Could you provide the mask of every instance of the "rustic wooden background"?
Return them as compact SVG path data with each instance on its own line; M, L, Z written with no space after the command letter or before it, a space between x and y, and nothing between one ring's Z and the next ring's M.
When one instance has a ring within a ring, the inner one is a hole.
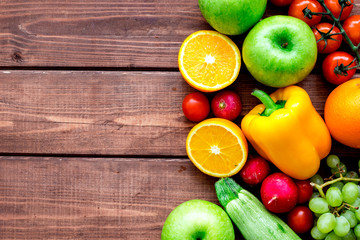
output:
M202 17L196 0L135 0L131 1L89 0L62 1L58 0L2 0L0 7L0 239L160 239L161 228L168 214L180 203L195 198L208 200L218 204L214 189L215 178L209 177L197 170L187 158L185 150L185 138L194 124L186 120L181 109L182 98L195 90L186 84L177 68L177 54L183 40L192 32L211 28ZM324 103L333 86L325 82L318 64L313 71L300 85L307 90L318 112L322 115ZM256 87L270 91L274 90L257 83L249 74L243 64L238 80L230 87L239 92L243 103L242 117L258 102L250 96L251 90ZM356 166L360 151L335 143L331 153L336 153L350 166ZM278 8L269 3L264 17L279 14L286 14L286 8ZM360 14L360 0L355 0L354 14ZM240 47L245 36L231 37ZM240 123L241 117L234 122Z

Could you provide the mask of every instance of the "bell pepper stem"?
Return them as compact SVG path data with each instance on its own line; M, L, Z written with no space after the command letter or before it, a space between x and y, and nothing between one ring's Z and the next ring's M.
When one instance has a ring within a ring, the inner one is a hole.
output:
M265 110L261 113L258 113L262 116L269 116L275 111L279 109L284 108L285 102L286 101L280 101L276 103L273 100L268 94L261 90L257 89L256 89L250 94L252 95L259 99L265 106Z

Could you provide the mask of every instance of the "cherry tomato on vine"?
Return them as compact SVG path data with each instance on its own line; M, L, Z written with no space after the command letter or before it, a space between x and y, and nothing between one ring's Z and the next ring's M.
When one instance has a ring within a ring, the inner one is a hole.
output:
M346 70L349 68L355 67L356 65L356 61L354 61L355 57L350 54L346 52L341 51L337 51L328 55L324 60L322 66L323 75L327 81L333 84L338 85L342 83L347 81L352 78L356 71L356 67L350 70Z
M351 16L344 21L343 25L342 25L346 33L352 42L355 46L359 45L360 41L360 15L354 15L352 16Z
M208 98L202 93L198 92L194 92L187 95L184 99L182 105L182 109L186 118L194 122L199 122L205 119L208 115L210 111L210 104Z
M308 207L304 206L297 206L292 210L290 211L287 217L287 222L290 227L294 230L294 232L299 234L307 232L313 227L313 216L311 211Z
M324 12L324 8L321 5L317 0L294 0L291 4L288 11L288 15L291 16L295 17L306 22L309 26L313 26L317 24L321 21L322 17L321 15L314 15L309 13L312 12L317 13Z
M340 3L344 4L345 7L344 8L340 19L341 21L346 19L350 14L353 8L353 0L324 0L324 2L330 11L335 17L335 18L339 18L339 17L341 10L342 7L341 7Z
M270 0L270 2L277 6L286 6L290 5L293 1L294 0Z
M336 51L341 45L343 37L342 36L339 29L331 24L329 23L323 22L314 26L312 30L313 30L317 43L318 53L327 54ZM336 34L337 35L332 35L332 34Z

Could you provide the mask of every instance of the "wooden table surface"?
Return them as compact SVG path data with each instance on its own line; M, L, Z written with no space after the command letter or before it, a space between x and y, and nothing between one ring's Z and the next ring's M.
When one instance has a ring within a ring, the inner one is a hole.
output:
M214 191L214 183L217 179L202 174L187 158L185 148L185 138L194 124L186 120L181 109L182 99L189 93L194 91L183 79L178 69L177 56L181 43L192 32L211 28L202 17L196 0L134 0L130 1L90 0L2 0L0 4L0 233L0 239L160 239L161 228L167 216L178 204L191 199L203 199L219 204ZM311 74L299 85L307 90L318 112L322 115L326 97L334 87L323 80L318 63ZM240 94L243 104L243 111L236 123L259 102L249 94L256 87L269 91L275 90L258 84L250 75L243 64L239 77L231 87ZM360 151L335 143L332 151L355 166L360 155ZM279 14L286 14L286 8L277 8L269 3L264 17ZM241 47L245 35L231 38ZM355 0L354 14L360 14L360 0ZM242 238L237 231L237 240ZM256 155L252 149L250 155Z

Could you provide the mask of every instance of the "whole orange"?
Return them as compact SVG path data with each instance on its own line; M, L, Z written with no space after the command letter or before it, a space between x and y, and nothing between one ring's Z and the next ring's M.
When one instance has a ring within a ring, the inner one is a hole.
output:
M325 103L324 114L325 121L333 138L339 142L350 147L355 148L360 148L360 78L356 78L343 83L335 88L329 95Z

